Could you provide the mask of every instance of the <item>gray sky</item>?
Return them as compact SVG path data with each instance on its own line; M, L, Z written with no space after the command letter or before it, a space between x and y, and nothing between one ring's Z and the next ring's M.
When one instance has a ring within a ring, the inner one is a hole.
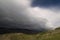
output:
M60 26L60 11L59 6L60 2L59 4L60 0L59 2L56 2L56 0L55 1L53 0L53 3L52 0L50 1L52 2L45 0L47 1L43 0L39 1L37 0L36 2L34 1L33 0L34 4L33 2L32 4L32 0L7 0L3 1L5 0L0 0L0 16L1 14L0 19L0 27L5 27L12 28L21 28L26 29L37 30L50 29L54 29ZM59 5L54 5L57 4ZM39 5L38 3L39 2ZM44 3L45 3L45 4L44 5ZM47 4L48 4L48 5L47 6ZM35 6L34 7L34 5L35 5ZM46 5L46 6L45 7L45 5ZM4 25L5 26L3 26L3 25Z

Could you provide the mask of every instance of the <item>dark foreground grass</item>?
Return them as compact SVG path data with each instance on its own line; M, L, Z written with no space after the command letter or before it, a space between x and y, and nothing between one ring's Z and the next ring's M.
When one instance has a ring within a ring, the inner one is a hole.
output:
M29 34L17 33L3 34L0 34L0 40L60 40L60 29L57 29L57 30L45 32L43 32L36 34L30 34L32 35Z

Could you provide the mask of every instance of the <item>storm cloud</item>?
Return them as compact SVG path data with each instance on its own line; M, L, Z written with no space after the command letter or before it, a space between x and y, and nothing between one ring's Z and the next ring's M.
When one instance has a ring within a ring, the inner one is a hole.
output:
M32 2L34 1L30 0L0 0L0 28L14 29L24 29L31 30L40 31L49 30L53 30L59 26L60 26L60 14L59 10L52 7L48 8L46 8L38 6L32 7ZM45 0L42 0L42 3L41 4L43 5L43 1ZM39 1L39 4L36 5L39 5L40 3ZM48 3L50 4L49 1ZM38 3L38 2L37 1L37 3ZM35 4L35 3L34 2L34 4ZM44 3L44 5L45 5L45 4ZM54 5L54 4L53 3L53 5ZM34 5L33 4L33 6L34 6ZM57 10L59 11L56 11ZM57 13L58 13L58 14L57 15Z

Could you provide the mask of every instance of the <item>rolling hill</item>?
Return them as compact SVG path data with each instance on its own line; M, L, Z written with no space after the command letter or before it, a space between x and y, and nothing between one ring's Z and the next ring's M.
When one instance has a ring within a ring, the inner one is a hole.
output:
M0 40L60 40L60 28L58 28L55 30L46 32L42 32L37 34L28 34L18 33L14 33L4 34L0 34Z

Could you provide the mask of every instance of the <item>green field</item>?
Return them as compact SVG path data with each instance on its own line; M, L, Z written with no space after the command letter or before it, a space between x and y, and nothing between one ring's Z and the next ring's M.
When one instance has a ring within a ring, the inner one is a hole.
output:
M20 33L16 33L4 34L0 34L0 40L60 40L60 29L57 29L53 31L43 32L36 34L26 34Z

